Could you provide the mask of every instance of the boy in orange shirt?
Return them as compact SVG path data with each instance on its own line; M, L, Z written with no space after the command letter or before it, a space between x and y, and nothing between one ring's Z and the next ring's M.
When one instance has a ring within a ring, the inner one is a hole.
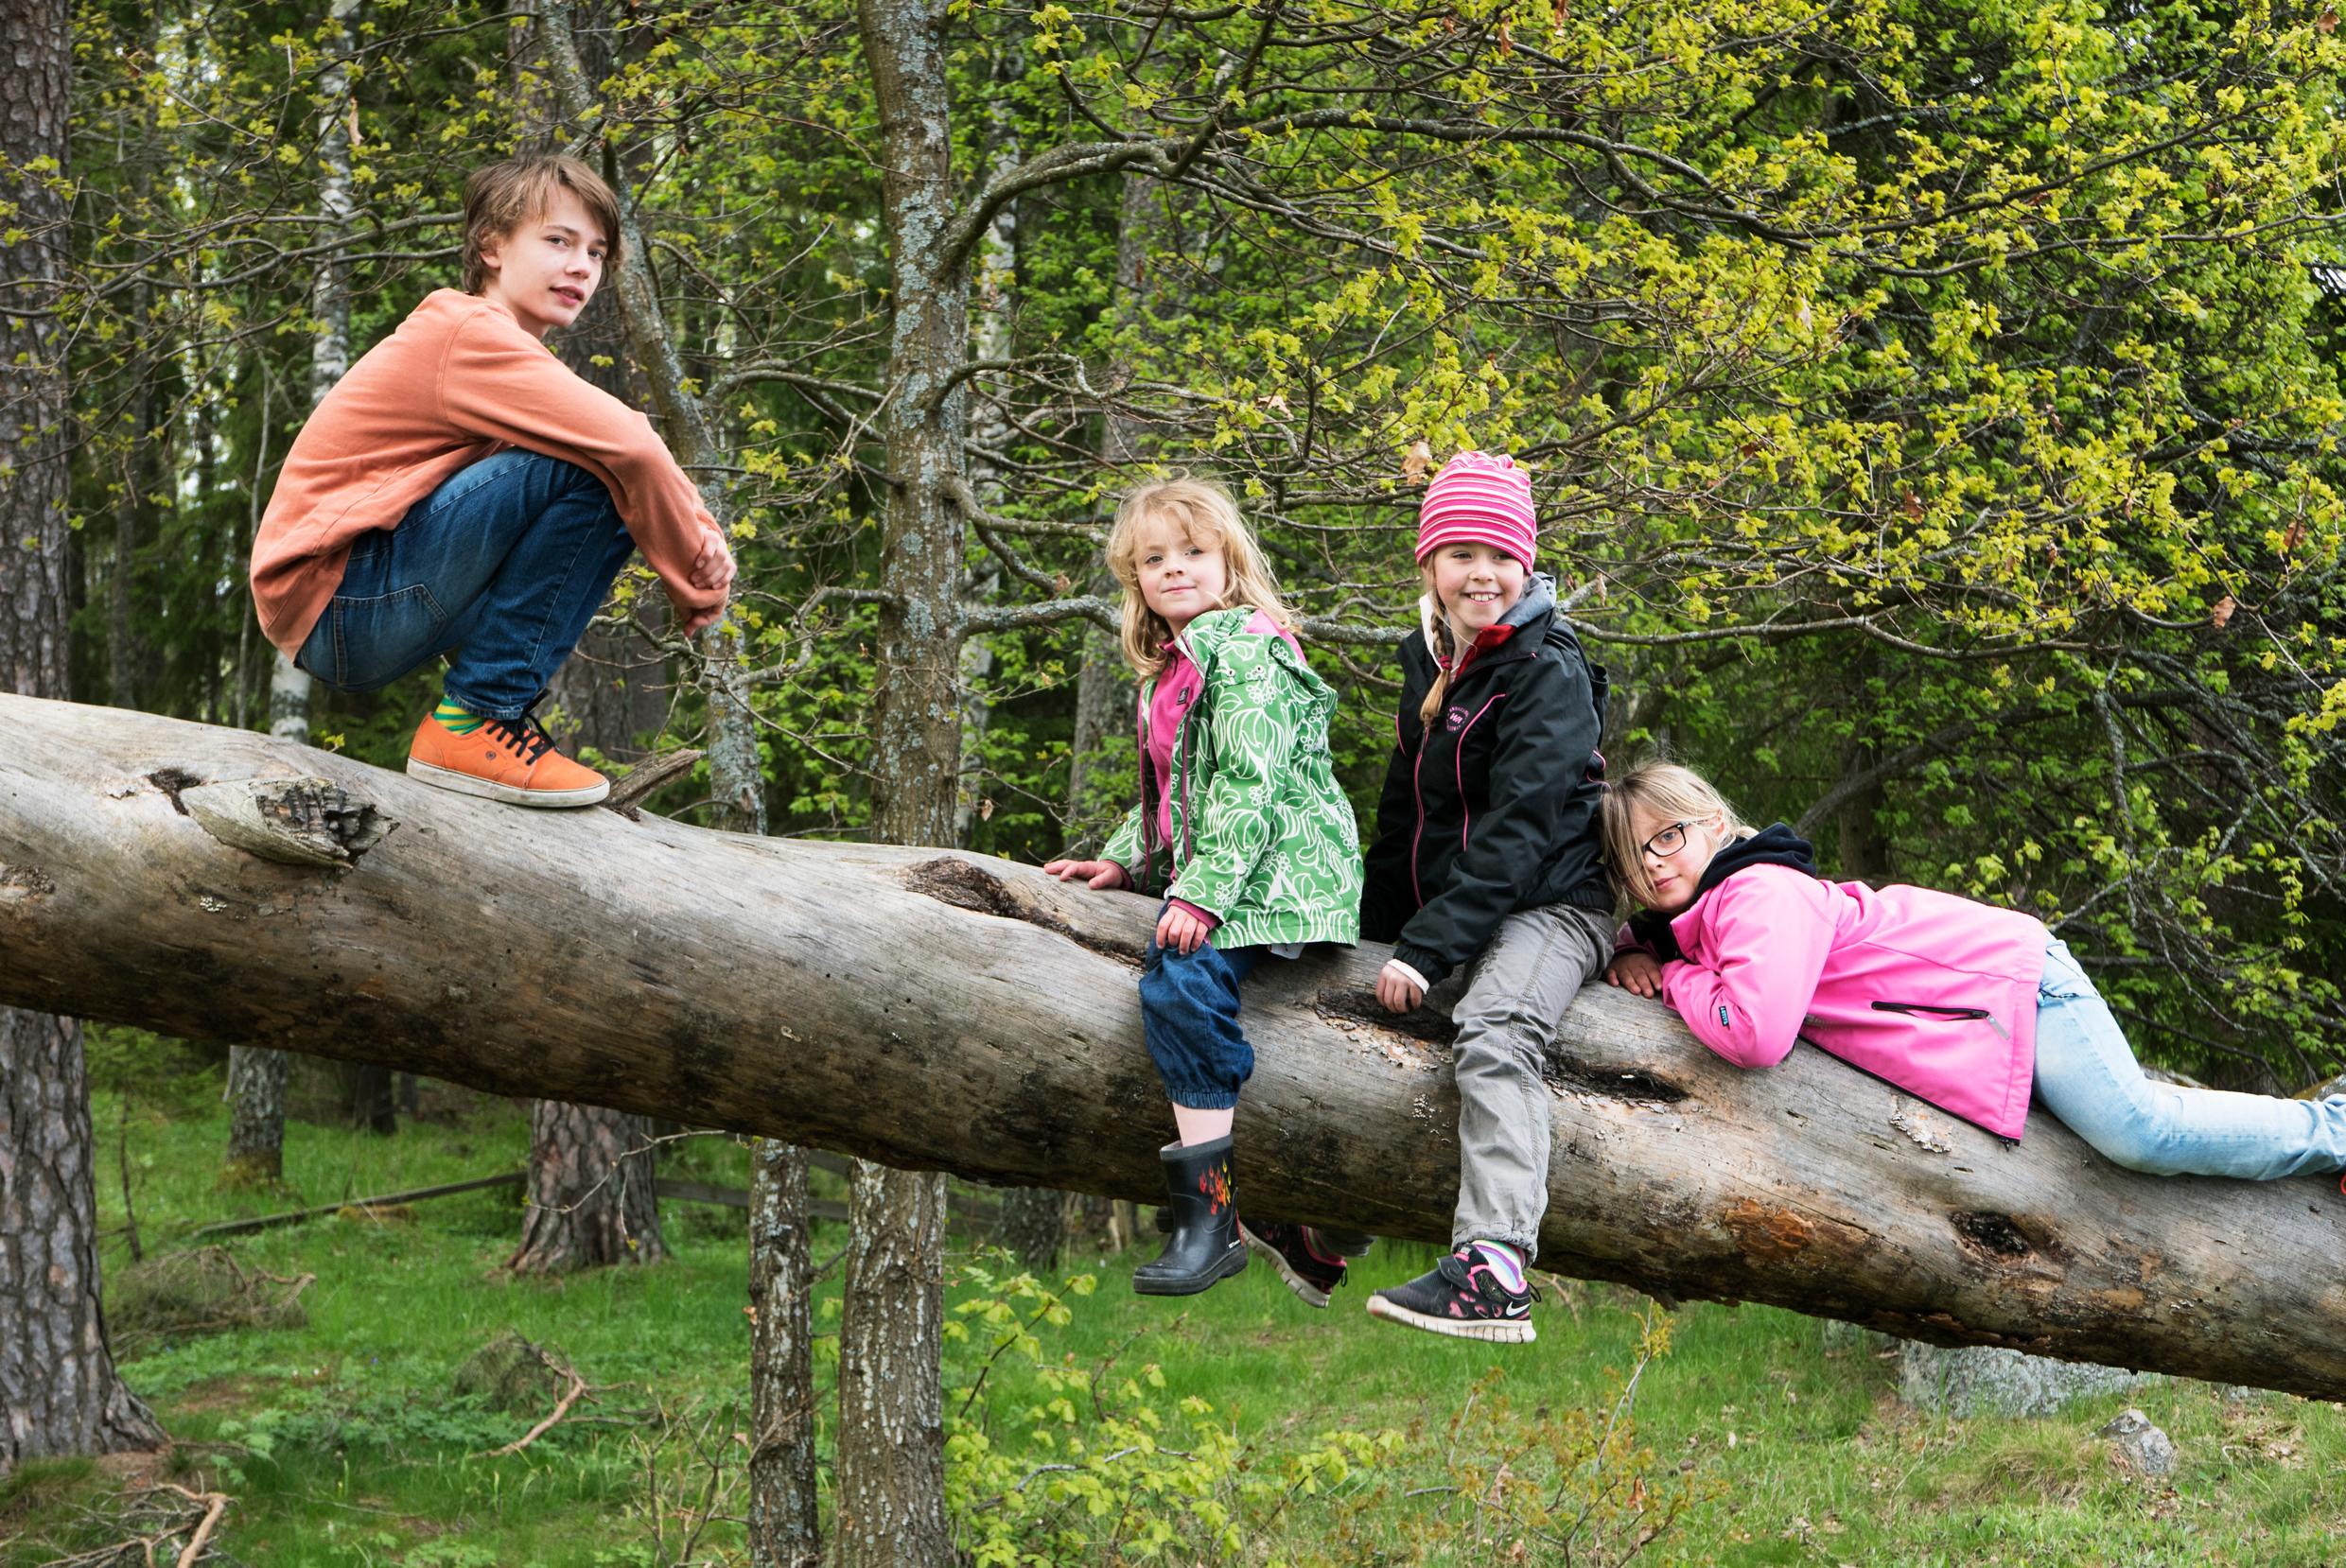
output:
M688 636L722 616L736 566L697 492L641 414L574 375L544 347L545 335L576 320L606 272L620 267L618 201L606 184L577 159L535 153L477 170L465 183L464 249L466 291L437 289L326 394L289 449L256 538L250 577L264 633L315 679L353 692L378 688L444 652L449 660L439 706L419 723L406 771L440 787L532 807L586 807L605 797L608 780L558 753L533 712L631 553L639 548L659 577Z

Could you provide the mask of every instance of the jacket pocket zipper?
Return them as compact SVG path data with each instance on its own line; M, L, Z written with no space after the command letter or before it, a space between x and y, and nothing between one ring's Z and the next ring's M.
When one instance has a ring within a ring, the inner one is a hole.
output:
M1988 1009L1970 1006L1953 1006L1907 1002L1878 1000L1869 1003L1872 1010L1915 1016L1927 1015L1950 1021L1987 1020L2001 1037L2008 1040L2010 1037L2005 1026Z

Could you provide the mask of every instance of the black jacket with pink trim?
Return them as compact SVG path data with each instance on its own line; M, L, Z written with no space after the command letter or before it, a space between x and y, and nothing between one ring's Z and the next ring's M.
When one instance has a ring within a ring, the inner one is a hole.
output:
M1602 668L1591 664L1557 610L1545 578L1534 577L1518 604L1472 648L1429 725L1418 714L1438 671L1424 632L1401 644L1404 686L1374 841L1367 855L1361 918L1362 938L1395 942L1395 956L1434 984L1477 955L1510 913L1557 903L1608 913L1615 902L1602 870L1599 816L1603 761L1597 752L1609 685Z

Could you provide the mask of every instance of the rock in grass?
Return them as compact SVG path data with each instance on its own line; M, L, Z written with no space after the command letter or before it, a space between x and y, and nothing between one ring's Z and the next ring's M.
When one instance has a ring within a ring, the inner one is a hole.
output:
M2127 1468L2145 1476L2164 1476L2173 1471L2178 1455L2174 1442L2138 1409L2128 1408L2101 1428L2096 1435L2110 1442L2116 1459Z
M566 1361L557 1350L534 1344L510 1329L493 1338L464 1361L455 1371L451 1390L459 1396L476 1396L489 1408L514 1414L542 1414L552 1406L569 1384L554 1368Z
M2075 1399L2135 1386L2150 1376L2121 1368L2051 1359L2000 1348L1947 1348L1908 1341L1900 1349L1900 1398L1915 1408L1959 1416L1985 1414L2040 1416L2051 1414Z

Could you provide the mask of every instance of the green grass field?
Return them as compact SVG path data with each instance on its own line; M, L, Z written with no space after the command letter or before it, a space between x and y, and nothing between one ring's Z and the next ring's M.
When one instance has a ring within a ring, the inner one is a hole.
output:
M956 1521L981 1561L1342 1563L1587 1563L1637 1561L1745 1564L2325 1564L2346 1557L2346 1415L2281 1395L2231 1399L2204 1385L2160 1383L2034 1421L1919 1416L1894 1401L1895 1363L1865 1348L1829 1350L1819 1323L1770 1309L1692 1305L1667 1316L1629 1291L1552 1281L1531 1348L1475 1347L1399 1331L1364 1315L1365 1291L1429 1266L1426 1247L1380 1245L1326 1313L1304 1308L1261 1266L1187 1303L1139 1299L1125 1282L1139 1255L1068 1260L1096 1289L1021 1290L1003 1260L956 1234L946 1385ZM37 1462L0 1485L0 1563L47 1563L137 1537L135 1504L161 1483L230 1494L220 1559L250 1565L598 1565L744 1561L738 1490L746 1400L745 1243L737 1211L664 1204L670 1263L551 1281L512 1279L499 1266L519 1234L517 1192L438 1199L389 1219L329 1218L230 1242L242 1265L289 1279L310 1273L306 1325L149 1343L124 1368L179 1445L161 1462ZM457 1125L412 1122L389 1140L293 1122L285 1152L289 1193L223 1193L213 1183L226 1132L216 1072L164 1106L96 1096L108 1268L128 1263L120 1159L150 1258L203 1221L518 1169L527 1157L526 1117L505 1102L483 1101ZM482 1458L536 1420L451 1393L454 1369L487 1340L510 1329L567 1358L600 1392L522 1454ZM2131 1402L2174 1437L2182 1459L2169 1481L2144 1483L2113 1466L2093 1430ZM745 1183L744 1152L726 1139L681 1143L665 1169L707 1182ZM1670 1342L1620 1394L1654 1324ZM835 1272L817 1326L836 1328ZM818 1261L844 1239L826 1226L814 1242Z

